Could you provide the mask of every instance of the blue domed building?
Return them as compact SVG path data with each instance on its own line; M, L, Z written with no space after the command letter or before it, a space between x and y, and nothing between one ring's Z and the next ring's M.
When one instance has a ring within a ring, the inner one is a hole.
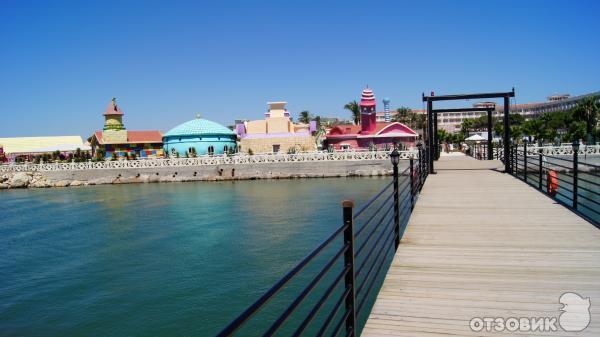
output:
M163 145L165 152L172 156L182 156L195 154L198 155L214 155L228 153L236 150L236 144L237 136L233 131L222 125L208 120L197 117L197 118L181 124L168 131L163 137Z

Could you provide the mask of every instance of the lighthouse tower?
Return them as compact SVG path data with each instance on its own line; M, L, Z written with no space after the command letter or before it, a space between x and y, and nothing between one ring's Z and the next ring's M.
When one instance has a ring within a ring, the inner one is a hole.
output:
M124 114L118 106L114 97L111 102L107 108L104 114L105 122L103 129L103 134L102 136L104 143L127 143L127 131L123 125L122 118Z
M360 104L361 122L361 134L370 134L375 131L376 127L376 103L374 95L372 90L367 87L362 92Z

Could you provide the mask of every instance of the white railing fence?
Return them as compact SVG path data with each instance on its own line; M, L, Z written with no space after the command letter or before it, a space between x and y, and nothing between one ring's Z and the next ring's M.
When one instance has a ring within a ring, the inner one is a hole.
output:
M527 150L528 154L539 154L540 152L544 155L558 156L563 155L573 155L573 149L572 145L550 146L546 146L528 145ZM578 154L583 155L600 155L600 145L580 145L578 152ZM504 152L504 148L494 148L494 157L498 156L502 157ZM517 148L521 151L525 148L522 145Z
M347 152L322 152L287 154L235 155L231 156L201 156L193 158L144 159L136 160L123 160L92 162L43 163L37 164L29 163L0 165L0 172L24 172L47 171L82 170L109 169L147 168L168 167L236 164L286 163L301 162L344 161L379 160L389 159L389 152L385 151L378 151L356 152L351 151ZM400 159L418 158L418 151L400 151Z

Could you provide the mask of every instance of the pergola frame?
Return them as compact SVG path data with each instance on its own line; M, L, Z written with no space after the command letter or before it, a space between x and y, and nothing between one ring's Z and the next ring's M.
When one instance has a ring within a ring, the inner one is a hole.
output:
M439 139L437 129L437 113L463 112L487 112L487 150L487 160L493 160L492 135L492 129L493 125L492 120L492 113L495 109L495 107L485 107L481 108L455 108L437 109L433 109L432 112L434 115L434 148L436 161L440 157L439 149Z
M428 125L427 140L429 172L435 174L434 165L434 159L438 160L438 148L437 144L438 140L437 131L437 113L442 112L461 112L472 111L487 112L488 116L488 150L491 150L491 112L495 109L489 108L469 108L447 109L433 109L433 102L436 101L462 100L492 98L504 98L504 113L503 117L504 131L503 139L504 147L504 161L506 173L512 173L508 160L510 157L510 128L509 117L510 97L515 97L514 87L511 92L482 93L453 95L433 96L426 96L423 92L422 97L423 102L427 102L427 115ZM488 160L492 152L488 151Z

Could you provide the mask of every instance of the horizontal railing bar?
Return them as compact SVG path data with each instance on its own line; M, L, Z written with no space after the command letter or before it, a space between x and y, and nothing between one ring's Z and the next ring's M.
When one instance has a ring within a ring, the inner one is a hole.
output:
M314 258L340 234L346 229L348 225L344 225L340 227L324 241L314 250L310 253L290 271L256 301L234 320L224 329L217 335L219 337L230 336L238 329L277 293L299 272L304 269L309 262Z
M571 167L562 165L561 164L553 163L546 162L547 166L555 166L566 169L571 170L573 169L572 165Z
M557 193L557 194L566 198L572 201L573 199L573 197L571 196L566 195L560 192L562 191L558 190ZM573 191L568 191L571 192Z
M363 299L357 308L357 315L361 312L362 308L367 301L368 301L368 297L378 276L381 271L381 269L385 263L391 247L393 247L393 245L389 245L386 249L384 255L383 253L383 258L380 263L378 268L375 273L375 277L372 280Z
M387 185L379 192L364 205L360 210L356 212L353 218L356 219L376 200L391 186L393 185L393 179L392 182L391 182Z
M390 233L393 233L394 227L392 226L391 225L392 231L388 231L388 235L381 246L381 247L377 253L375 258L364 279L361 285L357 288L356 292L356 296L358 297L362 290L364 286L367 282L375 266L375 262L378 260L382 253L390 238L394 236ZM391 221L388 223L388 227L390 225Z
M384 225L383 229L377 238L376 242L371 247L369 251L359 267L358 268L355 274L355 278L358 278L369 259L371 255L377 246L377 244L382 239L383 235L387 233L391 235L389 230L386 231L387 228ZM384 218L383 217L379 223L383 223ZM387 225L388 227L391 221L388 221ZM357 258L360 255L356 254ZM393 217L390 219L393 220ZM392 228L393 230L393 225Z
M566 183L564 184L568 184L572 186L573 186L573 183L571 179L571 181L567 180L564 179L558 176L556 178L557 180ZM560 188L560 185L559 186Z
M584 161L579 161L578 164L587 166L595 168L600 169L600 165L599 165L588 163Z
M598 191L590 189L584 186L580 186L582 185L578 183L578 189L580 189L588 192L596 196L600 196L600 193Z
M600 202L597 201L589 198L586 196L582 194L578 193L578 197L582 198L586 200L599 206L600 206ZM579 201L578 204L579 205L584 204ZM598 194L594 194L597 196L598 196ZM579 188L581 188L580 186Z
M316 337L322 337L329 325L337 314L344 303L344 301L350 292L352 288L346 288L343 294L336 304L333 309L328 316L316 335Z
M544 157L559 160L561 161L572 162L572 155L568 155L568 158L562 158L549 155L543 155Z
M335 327L335 328L331 336L333 337L337 337L339 335L340 329L346 321L346 320L352 311L354 309L350 308L346 308L346 312L342 317L342 318Z
M598 172L593 172L581 170L578 170L579 175L580 174L583 174L591 176L596 178L600 177L600 174L595 174Z
M369 242L372 237L384 220L393 209L393 207L390 207L383 215L379 220L379 222L373 228L364 241L356 251L354 256L359 256L360 254L364 248Z
M325 291L323 295L319 300L313 307L307 316L304 320L296 330L293 335L293 337L297 337L301 335L308 325L313 319L315 315L319 312L326 300L330 297L334 290L339 284L342 279L350 270L350 265L347 265L331 284Z
M303 290L300 294L286 309L263 335L263 337L269 337L273 335L289 317L294 311L304 300L310 293L322 278L331 268L337 261L348 249L350 245L346 243L334 256L317 275Z
M600 215L600 212L599 212L596 210L584 204L580 203L579 202L578 206L582 206L591 211L599 215ZM596 221L595 221L596 223L598 222Z
M600 187L600 183L595 182L579 177L578 176L578 180L591 184L595 186L596 186Z
M394 195L393 192L382 202L380 206L371 216L361 227L360 229L356 231L355 236L355 238L359 237L363 231L367 228L370 223L390 200L391 200Z

